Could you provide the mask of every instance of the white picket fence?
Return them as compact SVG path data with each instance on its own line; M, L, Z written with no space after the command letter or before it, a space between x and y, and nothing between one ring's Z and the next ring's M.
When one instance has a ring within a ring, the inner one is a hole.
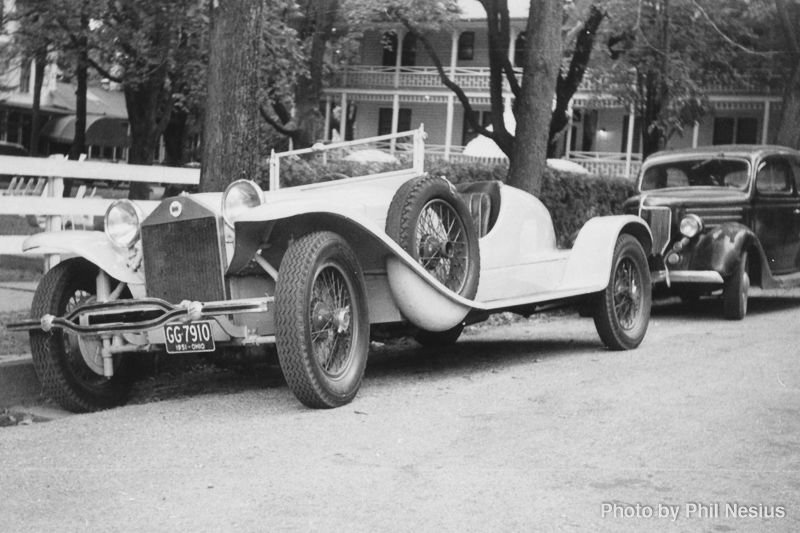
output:
M11 182L4 190L0 190L0 215L34 216L44 220L45 229L49 231L62 231L65 220L92 219L96 216L103 216L114 199L91 196L62 198L64 178L71 178L93 182L142 182L154 184L198 185L201 171L196 169L120 164L86 161L76 161L10 156L0 156L0 175L13 177ZM24 235L0 235L0 255L22 255L22 243L28 237ZM136 201L146 215L158 205L159 201Z

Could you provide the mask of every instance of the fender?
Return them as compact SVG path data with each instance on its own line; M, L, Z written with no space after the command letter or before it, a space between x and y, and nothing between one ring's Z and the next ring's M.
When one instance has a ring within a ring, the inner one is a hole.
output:
M760 270L753 280L754 284L761 283L764 288L769 288L774 283L765 253L757 237L749 227L736 222L728 222L714 227L699 237L689 266L690 270L713 270L719 273L723 278L729 276L738 264L739 258L743 250L756 251L759 257Z
M44 254L61 254L81 257L91 262L119 281L131 284L144 284L144 275L140 272L135 272L129 269L126 263L126 259L109 240L104 232L71 230L58 232L48 232L36 234L26 239L23 244L23 251Z
M315 217L320 228L336 231L348 240L363 263L385 268L395 302L402 314L414 324L430 331L443 331L460 323L472 308L484 308L481 304L464 298L451 291L437 280L360 210L343 208L329 201L303 198L296 201L287 201L272 205L255 208L242 215L235 223L236 238L234 255L227 272L237 272L255 255L270 227L281 218ZM369 253L372 257L363 257Z
M649 227L640 217L632 215L618 215L592 218L582 227L572 248L565 271L562 287L590 287L596 291L603 290L609 283L613 255L617 240L620 234L631 234L641 243L646 256L651 255L653 239ZM593 265L597 268L587 268L587 265Z

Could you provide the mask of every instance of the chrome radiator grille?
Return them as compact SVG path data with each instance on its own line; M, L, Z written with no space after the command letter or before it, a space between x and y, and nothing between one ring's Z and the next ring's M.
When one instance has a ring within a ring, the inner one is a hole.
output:
M650 227L653 238L653 252L663 254L669 244L672 220L672 213L670 209L666 207L643 207L640 211L640 215L647 223Z
M186 300L206 302L224 300L226 295L216 216L204 217L142 226L143 253L147 295L176 303Z

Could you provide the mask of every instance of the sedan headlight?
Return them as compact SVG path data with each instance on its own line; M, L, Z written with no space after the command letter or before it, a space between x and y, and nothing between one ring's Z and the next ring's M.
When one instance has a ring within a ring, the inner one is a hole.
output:
M144 217L142 211L136 204L129 200L125 199L121 199L112 203L108 209L105 216L105 232L108 238L116 245L120 247L128 248L135 244L140 236L140 224Z
M260 205L263 203L263 193L260 187L254 181L242 179L235 181L228 186L223 196L222 205L222 211L223 217L228 226L233 227L233 223L236 218L244 212Z
M690 214L683 218L680 222L679 230L682 235L688 238L692 238L698 234L703 230L703 221L698 215Z

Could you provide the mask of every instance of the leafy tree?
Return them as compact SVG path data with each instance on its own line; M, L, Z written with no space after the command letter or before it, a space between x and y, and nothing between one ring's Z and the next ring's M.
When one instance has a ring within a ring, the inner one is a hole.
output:
M273 85L272 94L267 95L269 106L261 105L260 110L263 118L279 132L290 137L296 148L309 147L322 136L323 120L320 107L329 42L337 38L337 25L339 14L339 0L306 0L298 6L299 10L290 15L278 34L283 42L295 46L279 50L274 41L274 22L265 34L269 50L282 61L292 60L292 67L286 68L288 64L283 62L283 72L272 72L271 79L292 78L294 90L282 92Z
M591 3L586 9L586 13L580 13L578 19L564 35L565 49L565 63L559 71L556 83L555 102L550 124L547 157L556 157L560 155L560 140L570 121L569 112L569 104L582 82L590 60L601 23L606 18L607 13L603 7L596 3ZM569 4L570 11L578 11L574 3ZM569 14L575 16L574 12Z
M627 105L632 105L642 120L643 156L664 148L670 137L680 133L708 112L709 104L705 91L708 86L734 84L747 69L740 58L740 42L747 42L754 37L748 27L740 22L748 10L748 4L737 0L718 0L714 5L713 16L696 0L641 0L637 6L621 0L613 0L606 5L614 25L606 42L608 59L598 70L604 70L606 87Z
M32 124L30 153L34 156L38 155L40 135L43 123L40 111L41 105L41 92L49 53L57 47L54 38L59 29L52 18L40 14L44 0L29 0L17 4L17 8L10 18L17 23L17 30L12 34L11 45L2 51L6 63L17 62L23 64L30 63L34 64L34 80L32 114Z
M122 83L130 125L131 141L128 159L130 163L147 165L152 164L160 137L167 129L176 101L176 95L181 94L180 101L184 101L191 84L202 64L202 38L206 20L204 12L206 2L194 0L140 0L135 2L107 1L98 30L104 46L97 60L90 58L91 65L111 80ZM145 183L131 184L130 198L148 198L149 190Z
M510 37L510 21L507 0L478 0L486 10L490 73L489 79L491 130L479 123L467 94L449 76L425 32L426 28L447 29L457 14L456 2L431 3L424 0L406 0L374 4L379 13L398 21L410 32L415 35L433 61L443 84L453 91L465 110L465 116L474 130L494 141L510 159L508 183L534 194L539 194L545 164L552 116L551 106L562 54L561 32L563 12L563 0L531 0L526 33L522 80L518 78L509 59ZM503 84L506 80L516 100L513 109L516 122L516 133L511 135L505 123ZM515 142L523 138L526 142Z

